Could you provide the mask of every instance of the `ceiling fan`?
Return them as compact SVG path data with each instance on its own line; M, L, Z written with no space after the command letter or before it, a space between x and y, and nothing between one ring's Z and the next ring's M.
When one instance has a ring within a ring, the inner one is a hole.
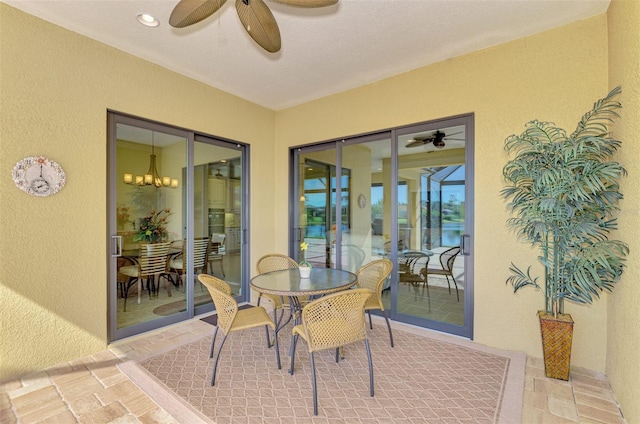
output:
M433 146L440 149L445 147L445 140L451 140L464 141L464 139L449 138L462 133L462 131L447 135L439 130L438 130L433 133L425 136L417 136L410 139L406 146L407 148L411 148L425 145L429 143L433 143Z
M247 32L256 43L269 52L274 53L279 51L281 47L281 39L278 26L272 13L263 0L236 0L236 8L239 18ZM169 20L170 25L176 28L183 28L194 24L212 15L222 7L226 0L180 0L173 10ZM323 7L336 4L338 0L271 0L274 2L296 7L311 8Z

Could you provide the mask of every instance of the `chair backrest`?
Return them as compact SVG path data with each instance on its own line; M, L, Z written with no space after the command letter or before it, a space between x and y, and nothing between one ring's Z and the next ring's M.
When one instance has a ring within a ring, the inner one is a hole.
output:
M207 259L219 258L223 254L226 240L226 234L221 234L215 233L211 235L211 243L209 248L208 257Z
M417 274L415 269L416 265L420 262L425 262L421 265L424 267L427 267L430 257L430 256L423 252L419 251L406 251L402 253L402 256L399 256L399 262L404 271L413 274Z
M364 310L365 301L374 294L368 289L360 288L359 289L347 290L325 296L311 302L302 309L302 322L308 337L309 352L326 349L335 348L366 339L366 326Z
M453 267L456 257L460 252L460 246L455 246L443 252L440 256L440 262L444 270L451 272L453 271Z
M194 239L194 255L193 253L194 269L196 270L204 268L207 261L208 252L210 240L209 237L202 237ZM182 245L182 252L180 255L182 259L182 270L186 270L187 266L186 245L186 240L183 240Z
M231 290L227 283L213 276L204 274L200 274L198 277L199 281L206 287L210 294L214 303L217 315L217 325L224 334L228 334L230 328L238 312L238 305L235 299L230 294Z
M223 292L228 295L231 295L231 289L228 283L220 279L208 274L199 274L198 279L201 283L205 284L205 282L210 285Z
M388 257L391 253L391 248L392 246L391 241L388 241L384 243L384 252ZM406 245L403 239L399 239L397 243L397 248L398 252L400 252L406 248Z
M139 267L139 273L141 277L158 274L166 271L167 267L167 260L171 243L172 242L163 242L159 243L141 244L138 261Z
M294 259L290 257L285 255L272 253L265 255L258 260L256 267L258 274L262 274L268 272L289 269L294 269L298 267L298 265Z
M380 259L368 263L363 266L356 272L357 280L357 286L361 288L365 288L373 291L376 296L380 297L385 281L390 274L393 266L392 262L388 259Z
M194 240L194 248L193 259L194 269L204 269L207 263L208 250L210 241L209 237L201 237Z

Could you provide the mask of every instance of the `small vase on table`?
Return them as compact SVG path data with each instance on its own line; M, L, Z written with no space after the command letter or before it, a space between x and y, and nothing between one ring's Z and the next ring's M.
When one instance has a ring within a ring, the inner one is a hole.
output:
M305 241L300 244L300 248L302 251L304 260L299 263L299 270L301 278L305 279L309 278L311 270L311 265L306 259L307 255L306 255L308 247L308 245Z
M299 264L299 267L300 277L304 279L308 279L310 275L311 271L311 266L308 262L304 261Z

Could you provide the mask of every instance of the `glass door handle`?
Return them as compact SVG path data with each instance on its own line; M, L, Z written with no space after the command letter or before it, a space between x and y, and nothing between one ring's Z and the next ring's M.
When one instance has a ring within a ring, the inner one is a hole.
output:
M469 256L470 254L469 246L470 244L470 235L466 234L464 234L460 236L460 241L461 255L465 256Z
M113 245L111 246L115 249L113 250L116 252L111 254L112 257L121 257L122 255L122 236L112 236Z

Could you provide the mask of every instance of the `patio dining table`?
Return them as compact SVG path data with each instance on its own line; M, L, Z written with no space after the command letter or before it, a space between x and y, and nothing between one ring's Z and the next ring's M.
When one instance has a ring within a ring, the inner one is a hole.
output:
M287 321L277 326L276 331L280 331L293 317L295 325L299 323L302 306L300 300L302 296L313 298L348 289L357 283L357 276L349 271L330 268L313 267L309 278L301 278L298 268L263 273L252 278L250 284L253 289L261 293L290 298L290 315Z

